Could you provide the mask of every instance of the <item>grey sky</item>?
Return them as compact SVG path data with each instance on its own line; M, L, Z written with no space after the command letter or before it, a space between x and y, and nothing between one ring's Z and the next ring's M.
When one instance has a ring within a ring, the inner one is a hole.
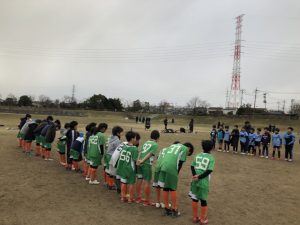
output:
M54 1L32 0L0 0L0 94L4 97L11 92L16 95L29 94L37 97L41 94L60 99L65 95L70 95L72 84L76 85L76 99L83 99L95 93L101 93L109 97L119 97L130 100L139 99L157 103L163 98L178 105L184 105L192 96L198 96L216 106L224 106L226 89L230 87L230 80L232 68L232 55L235 27L235 16L244 13L243 44L242 72L241 85L248 93L244 98L245 102L253 102L253 91L256 87L262 90L289 92L297 92L300 79L299 73L300 65L300 1L294 0L243 0L228 0L224 1L216 0L205 1L199 0L93 0L59 0ZM276 108L278 100L300 99L300 95L270 93L268 100L271 108ZM257 105L262 106L262 92Z

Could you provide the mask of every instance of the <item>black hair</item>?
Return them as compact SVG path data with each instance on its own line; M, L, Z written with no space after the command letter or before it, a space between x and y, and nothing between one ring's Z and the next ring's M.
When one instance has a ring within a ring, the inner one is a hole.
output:
M289 127L286 129L290 129L292 131L295 129L293 127Z
M140 134L136 132L136 140L140 140L141 138Z
M194 146L189 142L187 142L183 144L185 146L189 148L189 154L187 155L191 156L192 155L194 151Z
M116 127L113 127L112 131L112 135L114 136L118 136L119 138L119 134L123 132L124 131L122 127L118 126L114 126Z
M173 144L179 144L181 142L179 141L174 141Z
M93 123L88 124L85 128L87 132L90 132L93 127L96 127L96 123L92 122Z
M236 125L234 127L238 128L240 126Z
M213 125L213 128L216 128L216 125Z
M54 124L55 123L56 124L56 128L59 129L61 128L61 124L60 120L55 120Z
M42 122L40 119L35 120L36 123L39 124Z
M26 118L31 118L31 115L30 114L26 114L25 117Z
M136 133L132 131L128 131L125 136L126 136L126 139L129 143L132 139L136 138Z
M257 128L257 131L261 131L261 128Z
M94 127L92 127L91 130L92 135L96 135L98 132L98 130L96 126Z
M76 121L71 121L70 124L70 129L74 129L78 124L78 122Z
M105 129L105 131L108 127L109 126L105 123L100 123L98 126L98 131L102 131L100 130Z
M269 132L269 128L267 127L265 127L264 130L268 130Z
M205 153L209 153L213 148L214 147L214 143L212 141L208 140L203 140L201 144L202 146L202 148Z
M254 131L256 130L252 127L251 126L250 131Z
M46 120L49 121L53 121L54 120L52 116L48 116Z
M70 127L70 123L65 123L64 127L65 129L69 129Z
M281 130L278 128L276 128L275 131L279 132Z
M160 134L159 131L155 130L154 129L151 133L150 138L153 140L158 140L160 138Z
M225 126L225 129L229 129L229 126Z

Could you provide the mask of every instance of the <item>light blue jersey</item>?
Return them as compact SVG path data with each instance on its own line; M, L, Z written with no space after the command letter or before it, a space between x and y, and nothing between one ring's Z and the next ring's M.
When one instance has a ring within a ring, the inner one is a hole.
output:
M282 144L282 138L280 134L279 133L277 134L273 134L272 139L273 148L274 147L280 147Z

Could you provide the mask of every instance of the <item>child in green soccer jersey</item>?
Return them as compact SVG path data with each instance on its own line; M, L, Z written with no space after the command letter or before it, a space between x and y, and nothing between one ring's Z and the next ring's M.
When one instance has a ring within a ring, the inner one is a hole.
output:
M117 175L120 176L121 180L121 201L123 202L128 201L128 203L132 203L134 200L134 185L136 181L136 163L138 156L138 148L135 146L136 142L136 133L130 131L126 133L126 139L128 143L128 144L124 145L120 153L120 155L117 167ZM129 195L126 194L129 193Z
M67 137L65 135L64 130L61 131L61 136L58 140L57 145L57 150L59 154L60 162L61 165L65 166L66 164L66 159L65 155L66 147L66 143Z
M158 148L158 144L157 143L160 137L160 132L156 130L152 130L150 137L152 139L145 142L140 153L139 154L139 159L137 163L138 167L137 168L137 189L137 203L142 203L141 192L142 185L144 185L144 193L145 197L144 206L148 206L151 205L150 200L151 189L152 169L152 164Z
M165 209L165 215L172 216L176 217L180 215L177 205L177 193L178 175L181 169L183 164L186 160L186 157L192 155L194 148L191 143L187 143L183 144L174 144L165 149L161 154L161 157L159 165L157 169L158 181L158 186L163 188L163 194ZM171 195L172 209L169 206L169 194Z
M194 223L206 224L208 223L207 212L208 211L207 202L209 190L209 185L210 175L214 169L215 161L214 157L210 153L213 148L213 144L210 140L202 141L203 153L198 154L194 159L191 166L192 176L193 174L193 180L191 184L191 190L189 194L192 200L193 220ZM199 200L201 203L201 210L200 219L198 216L198 208Z
M88 152L88 156L90 165L88 175L89 173L89 177L87 179L91 185L98 185L99 183L96 179L96 172L99 166L100 166L104 151L104 147L106 140L104 134L107 129L107 124L103 123L99 124L98 128L94 127L92 129L92 134L89 139Z

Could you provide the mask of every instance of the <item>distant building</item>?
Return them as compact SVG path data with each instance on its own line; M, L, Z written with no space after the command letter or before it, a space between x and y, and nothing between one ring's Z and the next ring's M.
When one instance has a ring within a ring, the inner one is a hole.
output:
M221 107L209 107L207 111L209 115L223 115L223 108Z
M224 108L223 110L223 114L226 115L236 115L237 111L237 108Z

